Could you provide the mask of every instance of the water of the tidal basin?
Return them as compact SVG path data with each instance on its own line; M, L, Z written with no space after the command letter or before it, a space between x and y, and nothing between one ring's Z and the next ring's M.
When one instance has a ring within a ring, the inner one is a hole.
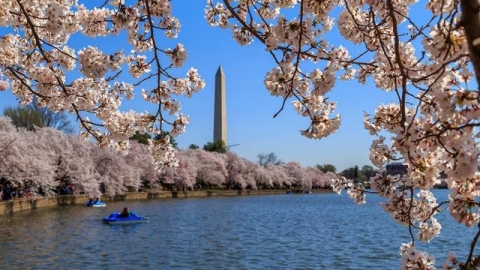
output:
M360 206L354 204L346 195L326 194L286 194L279 195L223 197L112 202L105 208L90 208L82 206L61 207L50 209L42 209L0 218L0 269L398 269L400 264L399 247L402 242L407 242L407 230L394 222L378 205L379 199L370 195L368 204ZM454 250L464 260L475 230L466 230L457 224L445 211L439 219L445 222L441 237L436 239L426 248L436 255L437 265L439 269L449 250ZM101 219L114 211L120 211L127 204L134 213L150 217L150 223L124 226L113 226L102 224ZM446 190L437 190L434 192L446 194Z

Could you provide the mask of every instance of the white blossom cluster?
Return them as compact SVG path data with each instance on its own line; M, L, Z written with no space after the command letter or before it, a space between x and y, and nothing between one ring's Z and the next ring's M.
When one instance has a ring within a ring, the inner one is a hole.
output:
M407 244L402 244L400 250L400 254L402 257L402 269L415 270L431 270L436 269L434 265L435 261L434 257L424 252L416 250L414 245L411 242Z
M203 88L205 84L195 69L190 69L184 77L177 77L173 68L182 68L187 58L187 51L180 42L173 48L165 48L159 47L168 39L177 37L180 30L179 20L172 15L172 3L166 0L130 1L115 0L101 2L94 8L90 3L74 0L6 0L0 7L0 26L8 26L9 30L0 40L0 72L5 76L0 79L0 90L5 90L10 87L21 103L26 104L37 98L40 105L55 111L68 111L76 114L79 120L82 136L95 138L101 146L112 147L118 150L127 150L129 145L127 140L136 131L157 134L167 130L174 137L185 131L185 127L188 123L188 117L181 114L181 106L175 96L184 95L189 97ZM123 101L134 98L136 93L141 93L146 102L157 104L159 110L154 114L120 110ZM153 155L157 158L159 169L163 164L176 165L174 151L168 150L168 142L164 140L164 145L151 145L156 149L164 149ZM129 48L119 47L124 45L111 43L107 50L95 45L94 39L113 38L122 32L126 35ZM91 38L92 45L81 48L70 37L81 34Z
M470 227L478 225L480 175L478 171L480 110L478 87L472 86L480 77L474 71L476 62L471 59L476 51L468 49L478 43L478 37L469 43L461 5L466 0L337 0L327 1L305 0L206 0L205 18L210 25L232 30L233 39L242 46L257 42L263 44L276 65L265 75L264 83L267 90L286 104L289 100L295 111L310 122L301 134L309 138L319 139L338 131L341 117L335 113L337 103L328 97L338 80L356 80L362 84L371 84L395 97L396 102L379 105L374 113L365 113L364 126L374 138L371 145L370 160L381 172L371 179L374 191L386 199L384 208L395 219L417 233L402 249L403 269L430 269L434 266L431 257L415 250L414 239L429 241L440 232L441 226L435 218L439 205L429 190L439 182L440 174L444 173L450 193L448 210L456 220ZM173 137L184 131L189 119L180 112L181 105L174 97L181 94L189 97L204 87L204 82L193 67L182 78L172 73L184 65L188 54L182 44L161 48L162 38L176 38L180 31L180 22L172 14L173 0L145 0L139 1L107 0L90 9L77 0L4 0L0 6L0 26L6 26L9 33L0 38L0 71L5 77L0 78L0 90L10 88L22 104L30 103L35 96L41 105L56 111L68 111L77 114L83 136L96 138L100 145L121 150L128 148L127 138L136 131L157 134L168 130ZM70 37L81 34L93 38L115 37L124 32L130 48L110 48L104 51L98 46L76 47ZM175 150L170 147L168 136L149 145L158 166L176 166ZM121 102L132 98L140 90L143 99L158 106L156 113L120 112ZM339 191L346 187L350 196L358 203L364 203L366 190L343 179L336 179L334 190ZM387 163L400 159L408 169L405 175L387 176L384 170ZM330 38L335 23L337 32L345 39L339 44ZM423 16L411 16L412 10L420 8ZM476 256L470 255L466 263L472 265Z
M232 29L234 39L241 45L247 45L255 41L261 42L272 56L276 66L266 74L264 83L268 91L274 96L290 101L298 114L311 120L311 125L300 133L306 137L319 139L333 133L339 128L340 116L335 114L336 103L327 97L338 80L357 80L362 84L374 84L378 89L391 93L398 101L388 104L381 104L373 114L365 113L364 126L374 138L370 148L370 160L381 172L371 179L373 191L387 199L383 207L396 220L417 233L416 239L428 242L440 233L441 226L435 217L439 210L439 205L429 190L440 182L440 174L447 175L445 180L451 192L448 209L455 219L469 227L479 225L480 176L478 169L480 111L478 82L472 82L476 75L472 70L469 47L464 27L460 0L437 1L353 0L320 1L308 0L281 1L277 0L240 0L218 1L208 0L205 15L207 21L213 26ZM434 269L433 260L428 256L416 251L412 235L411 244L403 248L404 269ZM366 191L363 187L354 185L347 179L332 179L334 191L340 192L346 187L351 198L358 203L364 203ZM405 175L386 175L385 167L389 162L401 160L408 169ZM337 43L327 38L335 20L339 34L348 41ZM422 16L411 16L412 9L421 9ZM345 47L348 42L354 49L349 52ZM475 257L468 257L469 264Z
M324 97L335 86L336 73L341 70L345 71L342 78L348 79L356 73L347 62L351 58L347 50L341 46L337 47L330 46L322 36L332 28L333 20L329 15L330 11L341 1L281 1L266 0L256 1L224 1L215 3L209 0L205 12L205 17L210 25L232 29L233 37L240 45L249 45L255 38L265 44L267 50L271 52L279 65L266 74L264 82L267 89L272 95L286 99L293 98L292 105L299 114L310 119L310 126L300 133L309 138L319 139L327 136L337 131L340 124L340 116L335 114L336 104ZM322 69L316 68L307 73L299 68L300 64L307 61L318 61L327 59L327 64ZM282 10L296 9L301 2L303 16L288 18L282 14Z

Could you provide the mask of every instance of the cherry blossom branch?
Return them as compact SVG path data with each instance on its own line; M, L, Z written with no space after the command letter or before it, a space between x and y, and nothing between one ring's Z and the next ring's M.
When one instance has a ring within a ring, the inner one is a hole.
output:
M161 85L161 74L162 66L161 66L158 54L158 48L156 42L155 36L154 35L154 31L153 27L154 23L152 19L152 15L150 10L149 1L147 1L149 0L143 1L146 8L147 13L147 17L151 30L151 34L150 39L152 40L153 48L154 58L153 58L156 64L157 70L160 71L156 73L157 85ZM160 118L159 125L160 123L160 129L162 129L163 119L161 107L162 106L162 102L163 101L159 100L158 108L156 112L156 113ZM158 92L158 96L162 93ZM158 88L157 91L161 91Z
M21 0L17 0L17 2L30 27L30 29L35 39L35 45L40 51L42 55L44 60L49 63L48 67L55 75L51 61L47 54L44 50L42 45L42 41L35 29L35 26L25 8L21 2ZM82 126L87 132L98 140L101 138L90 127L90 125L86 125L87 121L84 120L75 104L71 104L77 116L77 120L79 120ZM60 78L56 74L55 77L63 92L68 96L69 94L65 86ZM30 91L36 95L45 98L49 98L42 95L32 90L30 86L26 84L25 80L20 80L24 86L26 86ZM12 72L19 80L20 78L16 74L16 72ZM102 124L98 124L98 126L103 126ZM14 69L7 68L12 71Z
M479 267L477 266L480 266L480 256L477 256L473 261L473 253L475 249L477 243L480 236L480 222L477 226L478 230L473 239L470 246L470 250L468 255L467 262L466 264L470 267L474 267L471 269L475 269Z

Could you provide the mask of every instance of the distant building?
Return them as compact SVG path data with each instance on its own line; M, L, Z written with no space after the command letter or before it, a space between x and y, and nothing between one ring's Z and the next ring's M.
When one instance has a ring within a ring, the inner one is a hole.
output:
M398 175L396 174L402 175L406 174L408 166L400 162L394 162L387 165L386 166L386 171L387 175Z

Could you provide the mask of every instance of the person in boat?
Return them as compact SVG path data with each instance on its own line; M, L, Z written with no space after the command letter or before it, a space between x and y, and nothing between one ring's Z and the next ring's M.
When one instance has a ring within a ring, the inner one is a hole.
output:
M128 217L132 214L131 213L128 207L125 207L122 212L121 212L119 216L122 217Z
M90 198L87 204L90 205L98 204L100 201L98 197L93 198L95 199Z

